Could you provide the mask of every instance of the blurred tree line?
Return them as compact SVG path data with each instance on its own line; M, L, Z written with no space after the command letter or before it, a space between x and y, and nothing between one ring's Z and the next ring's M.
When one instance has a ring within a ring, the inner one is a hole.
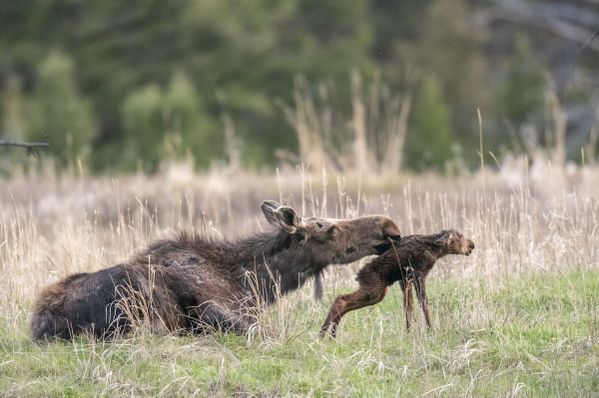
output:
M599 8L591 1L540 2L452 0L364 0L349 2L342 0L258 0L246 1L224 0L130 0L7 0L0 3L0 137L12 139L47 140L52 144L50 151L59 166L68 167L81 158L94 170L155 170L162 159L190 156L200 169L227 158L231 139L224 132L231 129L245 167L259 167L276 163L281 153L299 154L301 142L298 126L285 117L285 108L299 104L293 80L301 75L308 83L304 95L322 96L322 86L341 116L360 110L352 99L351 73L362 76L364 96L375 80L384 82L387 91L410 97L405 143L397 147L404 153L402 163L413 169L441 168L458 155L467 163L475 161L478 144L477 106L482 111L489 150L513 150L522 146L524 130L538 129L540 145L548 144L541 133L548 128L546 94L549 79L567 112L577 116L567 125L573 154L584 144L596 117L598 50L584 30L598 24ZM556 4L571 7L553 16L559 23L574 23L583 30L575 38L541 25L526 12L545 5L548 13ZM369 101L369 114L378 114L379 101ZM566 14L570 21L559 21Z

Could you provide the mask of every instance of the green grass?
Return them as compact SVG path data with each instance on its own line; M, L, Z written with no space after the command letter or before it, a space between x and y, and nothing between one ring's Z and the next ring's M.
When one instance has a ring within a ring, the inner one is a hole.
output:
M426 331L418 315L415 330L406 334L399 287L393 287L388 297L379 305L348 314L341 323L337 341L317 339L317 331L335 294L352 289L347 287L329 293L322 303L313 303L306 294L294 295L268 310L259 332L247 337L220 335L199 338L155 336L143 333L116 342L95 342L83 337L74 342L37 345L31 342L27 326L27 311L15 322L0 321L0 395L15 396L147 395L180 396L248 395L257 396L416 396L537 396L587 397L599 395L599 270L560 273L537 273L503 279L472 281L457 279L442 281L434 274L428 287L434 330Z

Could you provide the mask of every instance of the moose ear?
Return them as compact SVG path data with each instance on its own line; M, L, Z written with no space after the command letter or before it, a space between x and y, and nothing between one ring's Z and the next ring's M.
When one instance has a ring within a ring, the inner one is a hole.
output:
M263 201L260 207L265 217L269 223L274 225L277 224L277 219L275 215L276 210L281 206L279 203L273 200L266 200L264 201Z
M282 229L291 234L295 233L298 229L302 223L302 221L293 208L286 206L281 206L276 209L274 214L276 218L277 225Z
M284 205L272 200L267 200L261 203L261 209L265 217L269 223L282 229L291 234L297 232L297 228L302 223L301 219L297 214L293 208Z

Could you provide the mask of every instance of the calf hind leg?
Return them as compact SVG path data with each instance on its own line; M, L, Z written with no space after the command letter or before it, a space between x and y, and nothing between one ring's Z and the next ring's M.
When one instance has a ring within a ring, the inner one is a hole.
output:
M425 318L426 323L429 330L431 327L429 308L426 292L425 281L423 277L419 277L415 279L415 284L418 300Z
M352 293L340 296L336 298L320 330L320 337L323 338L330 325L331 329L331 337L335 338L338 325L341 319L347 312L375 304L381 301L385 295L385 291L384 287L367 289L361 286L358 290Z

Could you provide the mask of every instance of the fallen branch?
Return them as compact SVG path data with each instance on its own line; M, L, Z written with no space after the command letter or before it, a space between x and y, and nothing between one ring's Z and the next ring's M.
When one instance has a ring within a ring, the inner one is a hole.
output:
M25 148L30 150L34 148L43 147L49 147L49 143L45 142L20 142L12 141L0 140L0 146L14 147L18 147Z
M26 149L28 154L38 159L38 155L36 151L38 148L46 148L50 146L48 142L22 142L12 141L0 140L0 146L11 147L17 147Z

